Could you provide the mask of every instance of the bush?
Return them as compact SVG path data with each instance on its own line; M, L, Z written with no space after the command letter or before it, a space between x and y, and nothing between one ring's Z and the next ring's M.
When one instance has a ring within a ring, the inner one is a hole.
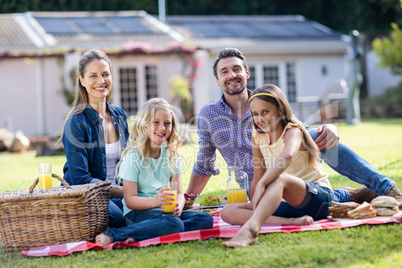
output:
M363 100L361 104L362 110L362 116L368 118L372 118L395 117L402 117L402 83L401 83L395 87L389 89L381 95L372 97L367 99Z

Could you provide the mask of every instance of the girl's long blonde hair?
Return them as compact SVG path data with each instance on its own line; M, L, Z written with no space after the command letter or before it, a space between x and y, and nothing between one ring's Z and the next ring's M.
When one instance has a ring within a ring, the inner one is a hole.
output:
M170 112L172 115L172 130L170 135L167 139L165 143L168 153L169 165L169 169L173 170L174 161L179 155L178 149L181 141L178 130L177 120L172 107L167 101L161 98L153 98L145 102L135 117L134 123L128 144L122 153L121 158L116 167L116 175L119 180L118 172L119 166L125 155L131 150L136 150L137 153L141 161L146 162L146 157L150 156L150 140L147 134L146 129L154 116L156 111L160 109Z
M262 86L257 88L250 97L250 103L254 98L258 98L264 101L272 103L284 114L280 119L283 126L286 126L289 122L301 125L301 129L303 134L302 144L309 154L308 162L310 166L315 166L319 164L321 157L320 152L316 144L309 134L308 132L301 122L297 119L292 110L287 100L282 91L278 86L271 84L266 84ZM254 128L260 133L264 133L255 123L253 118ZM253 97L255 95L261 93L267 93L273 96L264 95L264 94Z
M64 129L66 123L69 118L74 115L80 113L84 111L88 103L88 93L85 87L81 83L79 77L77 77L76 88L75 93L76 91L75 98L72 108L70 110L67 114L62 128L61 135L57 143L61 141L63 137ZM99 50L87 50L81 57L79 61L78 68L78 74L82 77L84 77L87 65L94 60L103 60L108 63L110 72L112 67L111 62L108 56L103 51ZM106 97L106 101L109 102L111 99L113 91L113 86L110 91Z

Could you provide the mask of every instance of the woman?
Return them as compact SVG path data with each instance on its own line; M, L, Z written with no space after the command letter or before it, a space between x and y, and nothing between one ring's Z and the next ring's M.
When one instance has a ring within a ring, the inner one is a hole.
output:
M111 63L109 58L104 52L97 50L91 50L84 53L80 59L78 69L79 74L75 101L73 106L67 115L60 140L62 140L65 149L67 161L64 167L64 179L71 185L75 185L105 181L110 181L113 187L109 204L109 226L117 228L125 226L122 210L122 202L123 192L122 187L115 182L115 168L122 151L125 147L129 136L126 113L122 109L109 104L112 94L112 84Z

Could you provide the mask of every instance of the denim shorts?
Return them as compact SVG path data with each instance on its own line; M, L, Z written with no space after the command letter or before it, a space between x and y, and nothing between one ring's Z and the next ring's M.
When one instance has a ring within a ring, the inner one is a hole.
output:
M306 215L311 216L314 220L318 220L327 218L330 214L328 208L330 204L334 197L333 191L331 189L313 184L309 182L305 182L307 187L307 192L305 198L302 203L298 206L294 207L285 202L281 202L280 206L277 209L272 215L282 217L289 218L300 217Z

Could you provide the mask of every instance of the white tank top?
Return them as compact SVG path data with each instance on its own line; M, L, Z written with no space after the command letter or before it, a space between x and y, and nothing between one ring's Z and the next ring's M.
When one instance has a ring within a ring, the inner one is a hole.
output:
M120 140L114 143L108 144L107 143L105 148L106 150L106 181L111 182L112 185L116 185L115 176L115 169L117 164L120 159L121 153L122 153L122 149Z

